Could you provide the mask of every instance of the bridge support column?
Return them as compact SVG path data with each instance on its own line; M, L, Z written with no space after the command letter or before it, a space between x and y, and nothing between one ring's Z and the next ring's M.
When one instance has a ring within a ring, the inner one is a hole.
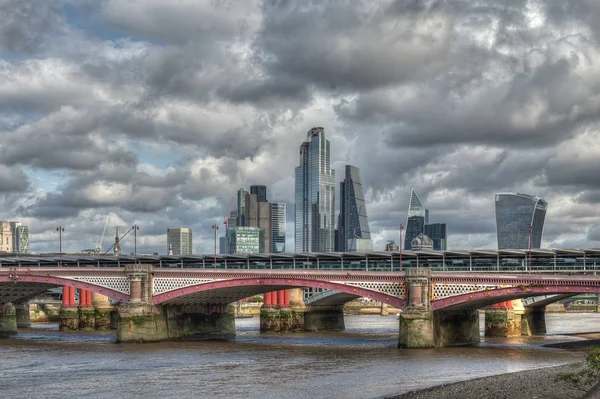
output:
M485 337L516 337L522 335L521 322L521 315L515 315L515 312L510 301L489 307L485 310Z
M230 340L234 338L236 334L235 325L235 313L233 305L168 305L163 307L163 311L166 316L168 335L169 339L182 340Z
M523 331L524 335L545 335L547 332L546 328L545 315L545 306L540 306L538 307L527 307L524 314L522 319L522 323L524 326Z
M6 303L1 305L0 306L0 337L4 337L17 334L17 321L16 310L15 306L11 303Z
M289 290L281 290L264 294L265 298L264 304L261 308L260 315L260 328L261 332L284 332L303 331L304 323L303 310L297 309L297 304L290 300L290 294ZM292 306L291 302L295 303Z
M148 293L152 286L152 265L146 264L129 264L125 266L125 273L128 277L130 282L130 298L128 302L120 304L117 311L117 335L116 339L117 343L147 342L155 342L169 339L166 317L159 307L153 305L149 297Z
M306 311L304 314L304 327L306 331L339 331L345 329L343 310L343 305L312 305L307 307Z
M287 296L286 300L289 305L291 309L291 316L292 320L291 331L296 332L300 332L305 331L305 319L304 315L306 311L306 306L304 305L303 294L304 289L299 288L286 290Z
M75 302L74 295L74 287L65 285L63 288L63 302L59 312L59 329L64 332L71 331L77 331L79 328L79 314L77 306Z
M410 348L430 348L436 346L435 337L434 316L430 306L429 295L430 273L429 269L408 269L406 273L406 277L408 285L408 307L401 313L399 321L399 330L398 347L407 349Z
M79 329L83 331L91 331L95 330L95 311L92 305L91 300L91 292L88 290L80 289L80 293L79 316Z
M280 315L279 308L277 302L277 291L274 292L268 292L264 294L264 301L260 311L260 332L280 332Z
M107 297L103 295L95 293L92 293L92 304L95 310L95 330L111 330L111 313L114 309L114 306L110 305L110 303Z
M15 307L16 312L17 328L29 328L31 325L30 310L30 306L28 302L23 302L25 303L17 304Z

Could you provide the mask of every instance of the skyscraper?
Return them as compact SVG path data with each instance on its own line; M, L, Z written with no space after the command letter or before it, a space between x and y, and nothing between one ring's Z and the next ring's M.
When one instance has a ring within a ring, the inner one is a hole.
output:
M281 202L270 202L271 216L271 253L281 253L285 252L286 230L286 204Z
M256 194L257 198L257 202L267 202L267 190L265 185L251 185L250 188L250 193L252 194Z
M172 252L173 255L192 255L192 228L171 228L167 230L167 253Z
M295 252L329 252L334 250L335 176L335 171L330 168L330 142L325 139L324 127L315 127L308 131L306 141L300 145L300 164L295 171Z
M16 231L15 238L16 236L14 251L23 254L29 253L29 231L28 226L22 225L16 226Z
M547 207L547 202L536 196L518 193L500 193L495 195L495 206L498 249L529 249L531 235L531 248L541 248L541 243Z
M411 247L412 240L424 232L425 220L428 219L428 212L415 191L411 188L411 193L406 226L406 230L404 242L404 249L410 249Z
M359 168L349 165L345 165L345 177L344 181L340 182L340 212L338 220L338 239L337 250L341 252L350 251L351 247L350 242L356 243L357 239L369 240L371 239L365 202L362 187ZM353 249L356 250L356 245L352 245Z
M433 224L426 224L424 228L424 234L430 238L433 242L433 249L443 251L447 250L447 227L446 223L435 223Z
M249 193L244 188L240 188L237 193L237 220L236 226L248 226L248 211Z

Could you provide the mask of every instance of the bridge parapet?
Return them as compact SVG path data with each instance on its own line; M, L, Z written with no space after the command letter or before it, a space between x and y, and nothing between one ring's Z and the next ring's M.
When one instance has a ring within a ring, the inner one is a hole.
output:
M130 286L130 294L129 303L141 303L146 304L151 303L153 294L152 285L152 274L153 266L149 264L127 264L124 269L124 273L129 280Z
M431 271L427 269L408 269L406 273L406 279L408 286L408 307L423 310L430 310L430 287Z

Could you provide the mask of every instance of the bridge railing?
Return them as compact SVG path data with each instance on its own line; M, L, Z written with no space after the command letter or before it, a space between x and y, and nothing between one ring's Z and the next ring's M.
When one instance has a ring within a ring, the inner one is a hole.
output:
M399 272L411 268L427 268L433 271L450 272L544 273L595 273L600 272L600 256L593 257L577 256L565 257L549 256L522 257L498 256L441 256L437 254L421 254L415 258L403 259L400 266L399 257L366 255L362 258L356 256L350 259L343 257L334 258L333 256L320 258L314 255L308 259L299 257L277 258L217 258L217 263L212 259L165 259L170 257L155 257L151 259L144 259L142 263L149 263L158 268L230 269L235 270L312 270L386 272ZM133 258L122 257L109 259L97 258L88 260L80 258L73 260L63 258L62 267L120 267L134 262ZM47 259L43 257L33 258L14 259L10 262L0 256L0 268L21 267L29 268L42 267L59 267L59 262L55 259Z

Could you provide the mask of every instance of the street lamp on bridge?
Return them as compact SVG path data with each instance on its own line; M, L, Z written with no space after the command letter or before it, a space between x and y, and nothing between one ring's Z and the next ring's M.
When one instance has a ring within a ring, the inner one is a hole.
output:
M216 238L217 232L219 228L217 224L213 224L212 227L212 228L214 232L214 266L216 269Z
M528 265L529 270L531 270L531 265L532 247L532 225L530 225L528 226L529 232L529 258L527 263ZM527 272L527 267L526 270Z
M137 232L139 229L139 227L136 223L132 228L134 232L134 263L137 263Z
M55 229L59 232L59 267L62 267L62 232L64 232L64 228L61 227L63 226L60 226Z
M403 228L404 228L403 224L400 224L400 228L399 247L399 264L400 268L399 271L402 271L402 256L403 238Z

